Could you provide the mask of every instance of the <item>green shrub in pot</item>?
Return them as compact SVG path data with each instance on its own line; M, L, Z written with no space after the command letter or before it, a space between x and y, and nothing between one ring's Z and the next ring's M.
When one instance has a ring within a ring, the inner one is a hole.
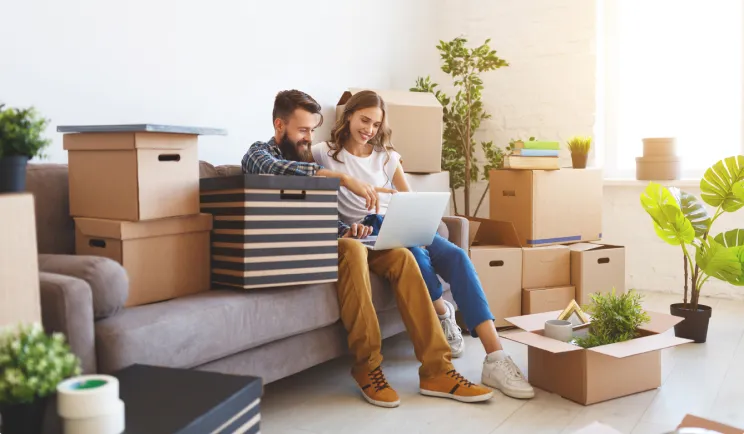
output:
M4 104L0 104L0 192L17 192L25 190L26 165L29 160L35 157L43 157L43 151L52 141L42 136L48 125L49 121L39 115L35 108L18 109L14 108L6 108Z
M614 288L610 294L597 293L591 294L591 303L583 308L591 317L591 321L588 333L585 337L577 337L574 343L584 348L589 348L631 340L639 336L638 328L651 320L641 305L642 295L632 290L618 296Z

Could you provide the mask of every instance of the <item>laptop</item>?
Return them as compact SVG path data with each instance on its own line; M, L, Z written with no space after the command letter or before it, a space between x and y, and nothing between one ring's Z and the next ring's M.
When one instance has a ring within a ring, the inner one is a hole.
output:
M358 240L371 250L383 250L421 246L428 246L433 242L451 195L449 192L399 192L393 194L383 221L377 236L371 236Z

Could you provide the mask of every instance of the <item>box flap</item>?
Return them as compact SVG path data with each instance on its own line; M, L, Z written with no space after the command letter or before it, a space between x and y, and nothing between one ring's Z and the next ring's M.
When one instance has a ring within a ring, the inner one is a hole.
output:
M384 90L360 88L351 88L343 93L337 105L344 105L352 95L364 90L370 90L375 92L380 95L387 105L396 105L422 107L432 107L442 109L441 105L434 95L428 92L417 92L402 90Z
M501 246L522 247L519 241L518 235L513 223L501 221L464 216L459 216L469 220L470 224L469 238L470 246Z
M624 246L615 245L599 243L595 242L582 242L580 243L571 244L567 246L572 251L581 252L598 250L613 249L617 249L624 248Z
M562 311L558 310L559 311L553 311L535 314L518 316L516 317L505 318L506 321L525 331L531 332L543 330L546 321L558 318Z
M85 236L96 238L124 240L136 239L205 231L212 230L212 214L197 214L188 216L134 222L86 218L74 218L75 226Z
M670 347L692 342L692 340L679 338L669 334L656 334L654 335L638 338L628 341L591 348L588 348L587 350L617 358L623 358L636 355L659 350Z
M522 343L529 346L547 351L553 354L584 350L583 348L572 344L549 338L539 334L530 332L520 332L516 333L504 333L501 337L512 341Z
M180 150L198 146L198 134L181 134L146 132L118 132L104 133L92 132L90 133L68 133L63 135L63 149L70 151L84 151L149 149Z
M662 313L650 311L645 312L650 316L650 321L639 328L639 329L657 334L665 332L684 320L684 318Z
M714 431L723 434L744 434L744 429L737 428L693 415L687 414L677 428L700 428Z

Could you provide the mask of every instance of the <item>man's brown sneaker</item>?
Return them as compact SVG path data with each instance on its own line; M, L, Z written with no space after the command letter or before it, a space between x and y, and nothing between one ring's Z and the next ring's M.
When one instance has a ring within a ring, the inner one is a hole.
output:
M436 397L449 398L462 402L471 403L485 401L491 399L494 392L490 389L473 383L465 379L463 376L453 369L447 373L443 373L433 378L420 380L420 392L424 395Z
M356 381L365 399L370 403L377 406L389 408L399 407L400 402L399 397L395 390L388 383L380 367L368 372L355 373L352 369L352 375Z

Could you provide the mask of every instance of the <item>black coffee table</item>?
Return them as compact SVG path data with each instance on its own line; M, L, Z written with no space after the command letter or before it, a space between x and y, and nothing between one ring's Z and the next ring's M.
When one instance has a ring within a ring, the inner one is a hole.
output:
M112 374L120 382L120 398L125 402L126 434L175 434L231 433L238 430L247 434L255 434L259 432L260 399L263 393L262 380L256 377L229 375L209 372L138 365L134 365ZM47 406L43 433L48 434L62 434L61 421L57 414L56 399L52 398Z

